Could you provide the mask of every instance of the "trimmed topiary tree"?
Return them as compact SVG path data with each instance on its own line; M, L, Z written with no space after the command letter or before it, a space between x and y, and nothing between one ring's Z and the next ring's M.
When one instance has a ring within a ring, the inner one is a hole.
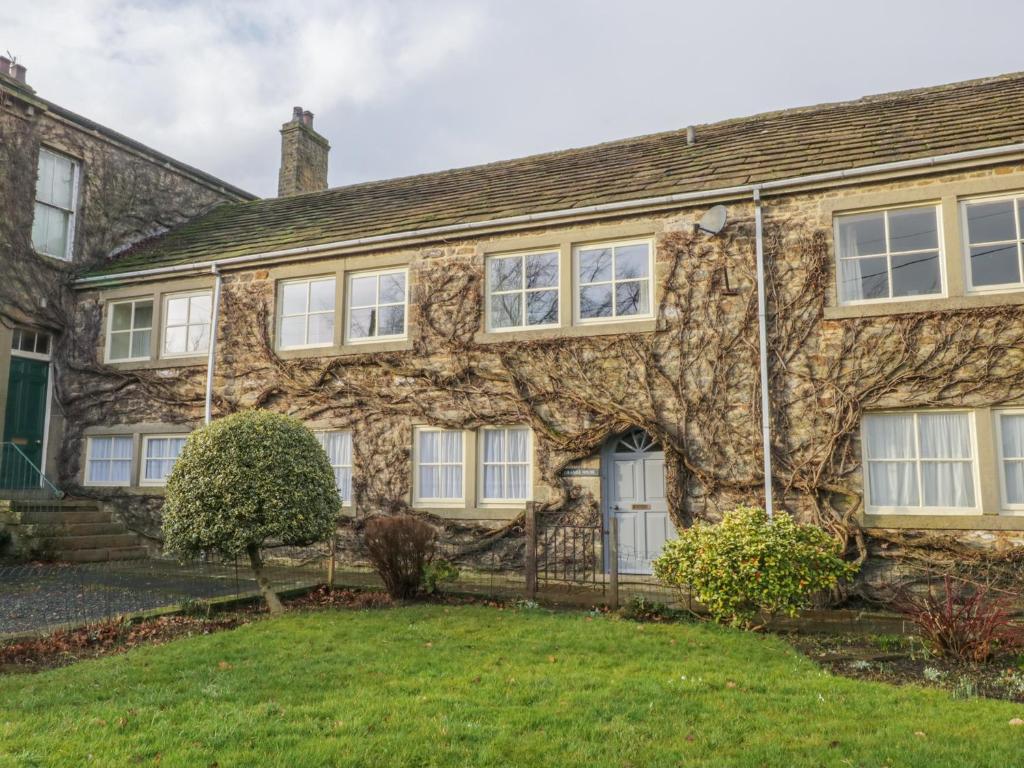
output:
M716 621L751 628L758 613L764 622L781 611L794 617L799 609L809 606L813 595L836 586L840 579L854 576L857 568L841 559L840 544L817 526L798 524L787 514L778 512L771 521L762 508L740 506L724 515L720 523L714 525L700 521L681 531L678 537L665 545L663 552L654 562L654 573L662 582L688 590L708 611Z
M272 614L283 609L264 573L261 550L268 541L298 547L325 540L332 532L341 506L330 461L312 432L296 419L268 411L252 410L225 417L191 433L168 479L163 521L165 548L172 553L191 557L210 551L229 558L247 554L260 590Z

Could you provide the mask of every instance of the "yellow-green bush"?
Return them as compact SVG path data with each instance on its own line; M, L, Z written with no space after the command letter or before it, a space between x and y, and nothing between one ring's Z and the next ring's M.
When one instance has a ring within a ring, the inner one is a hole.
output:
M692 596L702 604L717 621L738 626L751 626L759 616L763 620L781 612L791 615L810 604L813 594L835 587L840 579L852 577L857 569L842 560L838 543L819 527L795 523L786 513L776 513L772 521L761 508L741 506L726 514L718 525L699 521L668 543L654 563L654 572L664 583L689 589Z

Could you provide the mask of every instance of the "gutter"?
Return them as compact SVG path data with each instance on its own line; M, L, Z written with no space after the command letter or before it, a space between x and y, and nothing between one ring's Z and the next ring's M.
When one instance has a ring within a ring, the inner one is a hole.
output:
M757 282L760 385L765 508L769 521L773 521L773 482L771 440L771 423L767 344L767 313L763 241L762 210L760 190L755 188L752 195L755 209L756 276Z
M217 264L213 264L210 269L215 276L215 281L212 300L211 315L210 340L208 354L205 393L204 424L210 424L212 416L212 400L219 313L222 282L222 274Z
M75 281L75 286L86 286L159 275L196 274L218 267L238 266L270 260L302 258L337 250L407 240L415 240L492 228L543 222L561 219L694 202L713 198L746 197L754 194L857 178L895 171L923 169L952 163L1024 153L1024 142L1006 145L813 174L752 184L651 197L486 220L468 222L345 240L206 261L81 278Z

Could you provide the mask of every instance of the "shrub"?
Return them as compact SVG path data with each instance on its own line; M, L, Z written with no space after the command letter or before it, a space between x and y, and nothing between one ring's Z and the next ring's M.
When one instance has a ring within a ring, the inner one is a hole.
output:
M423 589L427 594L434 594L440 591L442 585L453 582L458 579L460 573L458 568L451 562L442 558L438 558L429 562L424 566Z
M932 652L939 656L973 662L984 662L991 658L997 648L1011 649L1024 647L1024 629L1013 624L1014 600L1010 595L997 595L987 584L975 584L946 574L939 585L932 583L925 589L906 586L898 590L891 605L915 625Z
M190 434L168 480L163 525L166 550L187 557L210 552L230 558L247 553L257 582L271 612L283 610L263 571L261 548L269 542L300 547L326 539L334 529L340 504L329 459L311 431L296 419L266 411L248 411L222 418Z
M364 534L364 544L371 563L383 581L388 594L395 599L407 599L416 595L422 585L426 567L432 562L436 546L436 533L433 527L419 519L408 515L372 517L366 524Z
M667 543L662 554L654 563L654 573L665 583L687 589L708 611L715 621L751 628L759 614L763 622L780 611L792 616L801 608L807 607L815 593L835 587L840 579L852 576L857 569L841 560L838 543L820 528L796 523L786 514L779 512L771 522L763 509L741 506L725 515L718 525L698 522Z

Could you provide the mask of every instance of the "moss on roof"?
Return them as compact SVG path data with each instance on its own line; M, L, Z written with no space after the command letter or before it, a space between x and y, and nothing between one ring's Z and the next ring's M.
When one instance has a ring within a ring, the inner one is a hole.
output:
M685 129L471 167L360 184L290 197L225 204L163 235L136 246L92 271L90 275L107 275L407 231L634 199L735 186L808 174L1024 142L1024 72L1004 76L769 113L696 126L696 144L687 145Z

